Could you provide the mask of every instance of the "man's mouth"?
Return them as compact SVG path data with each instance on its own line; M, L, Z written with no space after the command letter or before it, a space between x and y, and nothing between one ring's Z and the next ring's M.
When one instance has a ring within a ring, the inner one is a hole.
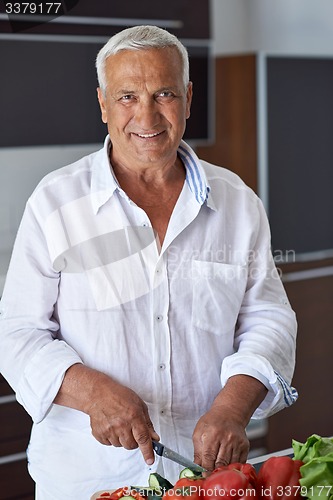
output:
M152 133L142 134L138 133L134 135L136 135L141 138L148 139L155 137L156 137L162 133L163 132L155 132L157 133Z

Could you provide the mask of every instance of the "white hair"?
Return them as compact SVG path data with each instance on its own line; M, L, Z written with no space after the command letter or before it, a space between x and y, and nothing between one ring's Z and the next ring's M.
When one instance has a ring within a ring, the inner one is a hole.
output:
M155 26L148 25L138 26L125 29L111 37L107 43L102 47L97 56L96 63L97 74L99 86L104 93L107 85L105 72L106 60L109 56L113 55L123 50L142 50L152 48L160 48L175 47L180 55L182 64L184 88L187 89L189 81L189 59L187 50L177 37L173 35L164 29Z

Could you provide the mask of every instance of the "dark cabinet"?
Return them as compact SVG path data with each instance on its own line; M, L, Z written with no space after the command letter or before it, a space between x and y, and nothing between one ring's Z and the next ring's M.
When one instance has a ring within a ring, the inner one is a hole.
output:
M32 422L30 417L23 408L16 400L12 390L0 374L0 486L0 500L34 500L34 483L29 474L27 469L26 450L28 444Z
M186 133L186 140L208 142L213 134L213 94L210 41L209 1L192 0L190 7L187 0L169 1L167 9L161 9L160 4L152 0L141 2L129 0L125 4L121 2L80 0L63 1L64 15L56 16L48 22L33 22L35 16L25 17L23 22L13 16L6 20L0 19L0 48L2 56L0 62L0 73L5 76L0 79L0 107L4 116L12 116L0 135L0 147L5 147L77 144L102 144L108 131L101 119L96 93L97 82L95 60L98 52L111 36L125 28L140 24L154 24L175 34L187 48L191 62L190 77L195 83L196 92L193 100L191 114ZM25 74L24 85L17 87L22 78ZM6 6L0 4L0 14Z
M292 439L304 442L311 434L318 434L322 436L331 436L333 432L332 394L331 389L333 382L332 362L333 344L332 336L333 326L333 260L327 260L318 267L318 263L291 265L284 270L285 286L291 303L297 315L298 323L297 355L294 382L299 394L299 400L290 408L272 416L269 420L268 446L271 452L281 448L290 448ZM294 272L297 267L299 272Z

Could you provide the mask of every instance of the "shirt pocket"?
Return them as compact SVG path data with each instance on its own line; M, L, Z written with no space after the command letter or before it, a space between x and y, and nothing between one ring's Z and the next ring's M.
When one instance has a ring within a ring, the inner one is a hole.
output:
M236 324L246 287L247 277L247 270L246 266L204 261L193 260L191 265L192 267L193 291L192 300L192 324L194 328L207 331L217 335L221 335L226 334L235 329Z

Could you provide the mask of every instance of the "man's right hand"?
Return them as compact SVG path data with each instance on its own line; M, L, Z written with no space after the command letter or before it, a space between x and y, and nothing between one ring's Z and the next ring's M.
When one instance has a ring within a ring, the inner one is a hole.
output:
M54 402L58 404L83 411L89 415L93 436L101 443L105 445L111 445L131 450L139 447L146 463L151 466L155 458L152 446L152 439L156 440L160 439L156 432L150 419L147 407L143 400L132 390L115 381L107 375L80 364L76 364L70 367L67 371L62 385Z

